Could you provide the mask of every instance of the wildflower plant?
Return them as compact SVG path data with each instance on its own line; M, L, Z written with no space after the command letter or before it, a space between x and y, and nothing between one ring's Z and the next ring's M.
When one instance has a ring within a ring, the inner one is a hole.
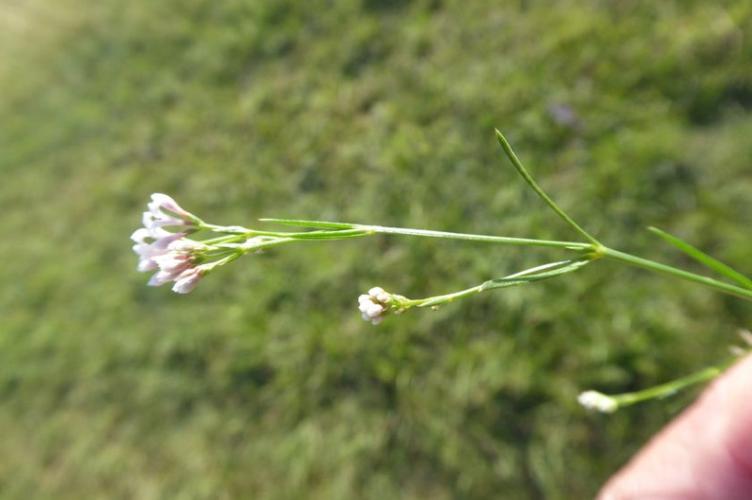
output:
M185 295L193 290L202 279L216 269L250 253L257 253L276 246L313 241L359 238L380 234L485 242L493 244L526 247L544 247L558 250L566 254L565 258L545 263L504 276L487 280L466 289L444 294L414 299L374 287L358 297L358 307L363 319L377 326L389 315L403 313L411 309L436 308L447 303L497 289L526 285L576 272L600 260L609 260L698 284L752 302L752 280L746 276L675 236L654 227L647 228L655 235L715 273L719 278L706 276L630 254L608 247L571 218L539 185L519 159L502 133L496 130L497 139L508 159L528 185L579 237L576 241L567 241L464 233L353 223L297 219L263 218L258 221L302 229L293 231L275 231L252 229L240 226L225 226L208 223L183 208L167 194L154 193L142 218L143 226L132 233L133 249L139 256L138 271L154 272L147 285L158 286L173 282L172 291ZM687 387L710 380L722 372L733 361L733 356L727 361L670 382L636 392L608 395L591 389L579 394L578 402L587 409L608 413L646 400L667 397ZM740 330L744 346L732 349L734 356L752 351L752 334L746 330Z

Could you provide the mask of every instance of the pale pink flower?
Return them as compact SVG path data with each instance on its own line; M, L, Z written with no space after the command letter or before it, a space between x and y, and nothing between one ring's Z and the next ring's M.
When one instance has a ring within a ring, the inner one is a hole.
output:
M185 210L171 197L162 193L154 193L150 196L152 201L148 204L148 208L155 213L160 210L166 210L171 212L181 218L189 219L193 217L191 213Z
M174 293L186 294L192 291L206 272L208 272L208 269L204 264L184 270L175 280L175 285L171 288Z
M149 280L148 286L160 286L170 282L176 282L172 289L178 293L188 293L194 288L202 276L209 272L216 263L199 264L201 257L210 247L198 241L188 239L187 235L199 229L201 222L197 217L185 210L170 196L160 193L154 193L142 218L143 227L133 232L131 238L135 243L133 250L139 257L138 270L143 272L156 271ZM171 227L180 228L180 232L173 232L166 229Z
M136 243L133 247L134 252L139 256L138 271L145 272L156 270L158 266L154 258L163 255L168 252L168 247L172 244L184 238L186 233L172 233L160 228L148 229L144 228L140 228L131 235L131 239Z
M148 283L149 286L160 286L171 281L175 281L185 272L196 267L196 253L202 249L206 248L206 246L196 241L184 238L169 243L163 253L150 257L150 261L156 265L158 272L154 274Z
M169 226L186 226L190 228L195 228L197 217L185 210L172 198L166 194L158 193L151 194L151 201L148 205L148 211L143 213L142 222L146 229L154 229Z
M174 199L167 195L160 193L153 193L148 204L148 211L144 212L142 219L143 227L138 229L130 237L135 243L133 250L139 257L138 270L142 272L154 271L161 268L155 259L168 253L168 247L174 243L184 239L190 233L197 229L196 225L198 218L178 205ZM179 227L183 229L179 232L166 231L165 227ZM158 283L162 280L153 278L151 282Z
M187 254L179 254L171 252L163 255L158 256L153 259L157 264L159 271L153 275L148 284L151 286L160 286L171 281L176 280L179 275L190 268L194 267L193 257Z

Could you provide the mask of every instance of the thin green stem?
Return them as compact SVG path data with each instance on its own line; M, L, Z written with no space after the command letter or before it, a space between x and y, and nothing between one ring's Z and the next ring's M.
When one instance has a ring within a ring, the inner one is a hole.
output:
M410 299L405 303L410 306L421 307L433 307L459 299L483 291L483 283L466 289L451 293L422 299Z
M526 238L508 237L474 234L385 226L313 220L293 219L261 218L262 222L272 222L292 226L318 228L331 228L337 230L329 231L322 231L322 233L330 234L332 239L337 238L337 235L343 235L350 231L364 231L369 234L376 233L438 238L486 242L510 245L523 246L553 247L579 251L590 250L597 252L598 247L590 243ZM269 233L281 235L298 234L304 235L314 233L310 232L307 233Z
M528 184L549 206L554 212L576 231L592 243L600 246L600 242L578 224L558 206L538 184L530 174L519 159L509 143L502 133L497 129L495 129L498 141L509 159L518 172Z
M304 232L278 232L247 230L246 234L236 234L228 238L233 239L261 235L299 240L308 239L340 239L365 236L376 233L484 242L516 246L527 246L557 248L581 252L590 252L590 259L605 257L631 265L694 282L743 299L752 301L752 291L741 287L619 251L604 246L591 237L592 243L497 236L384 226L337 222L275 219L269 221L293 225L327 228L339 228L330 230L322 229ZM448 300L475 293L477 289L474 287L447 295ZM204 227L222 230L222 226L213 226L208 224ZM523 167L519 165L520 172L527 174ZM537 186L533 180L527 176L533 186ZM551 202L553 208L556 204ZM238 230L242 228L232 227Z
M267 248L297 241L293 238L279 238L279 239L267 242L256 246L245 248L240 248L240 254L244 255L250 252L256 252Z
M638 391L608 396L617 403L618 407L624 407L648 400L668 397L690 386L706 382L713 379L719 375L734 363L737 359L732 359L721 365L709 367L699 371L666 383Z
M353 229L321 230L298 232L281 232L258 230L245 228L241 226L222 226L211 224L204 224L201 229L206 229L220 233L225 233L234 237L249 238L255 236L263 236L280 237L300 239L342 239L350 237L357 237L369 235L367 231L360 229Z
M746 289L711 278L699 275L657 262L632 255L606 247L601 247L600 251L604 257L653 271L691 281L740 298L752 301L752 290Z
M524 238L508 237L451 232L405 228L370 225L352 224L353 227L377 233L439 238L494 243L519 246L531 246L561 248L571 250L586 250L593 249L593 245L589 243Z
M493 279L472 287L452 293L421 299L408 299L403 303L408 306L425 307L431 307L450 302L474 294L498 288L509 287L552 278L579 269L592 260L591 258L583 258L549 263L531 268L497 279Z

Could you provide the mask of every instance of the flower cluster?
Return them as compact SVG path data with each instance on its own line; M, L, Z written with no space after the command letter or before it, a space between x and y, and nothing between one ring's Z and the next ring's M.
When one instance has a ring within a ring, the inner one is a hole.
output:
M154 193L142 218L143 227L136 230L131 237L135 244L132 249L139 257L138 270L142 272L157 271L147 283L151 286L159 286L169 282L175 282L172 290L178 293L188 293L194 288L202 276L212 268L212 264L199 265L200 254L209 247L199 242L187 238L188 234L198 230L199 219L178 205L176 201L165 194ZM179 228L178 232L171 232L165 228Z
M379 324L384 318L389 309L390 305L393 300L393 296L379 287L374 287L369 290L367 294L360 295L358 299L360 311L363 319L370 322L375 325Z

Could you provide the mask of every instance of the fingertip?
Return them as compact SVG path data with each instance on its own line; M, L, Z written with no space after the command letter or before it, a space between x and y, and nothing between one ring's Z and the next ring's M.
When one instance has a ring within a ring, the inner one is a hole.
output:
M752 356L748 356L737 363L705 390L700 398L652 439L625 467L609 480L597 497L601 500L640 498L708 498L747 499L752 498L752 407Z
M724 438L726 447L740 474L752 480L752 396L752 354L740 361L729 370L719 382L718 387L713 388L719 392L723 411L727 414L725 418L728 423Z

